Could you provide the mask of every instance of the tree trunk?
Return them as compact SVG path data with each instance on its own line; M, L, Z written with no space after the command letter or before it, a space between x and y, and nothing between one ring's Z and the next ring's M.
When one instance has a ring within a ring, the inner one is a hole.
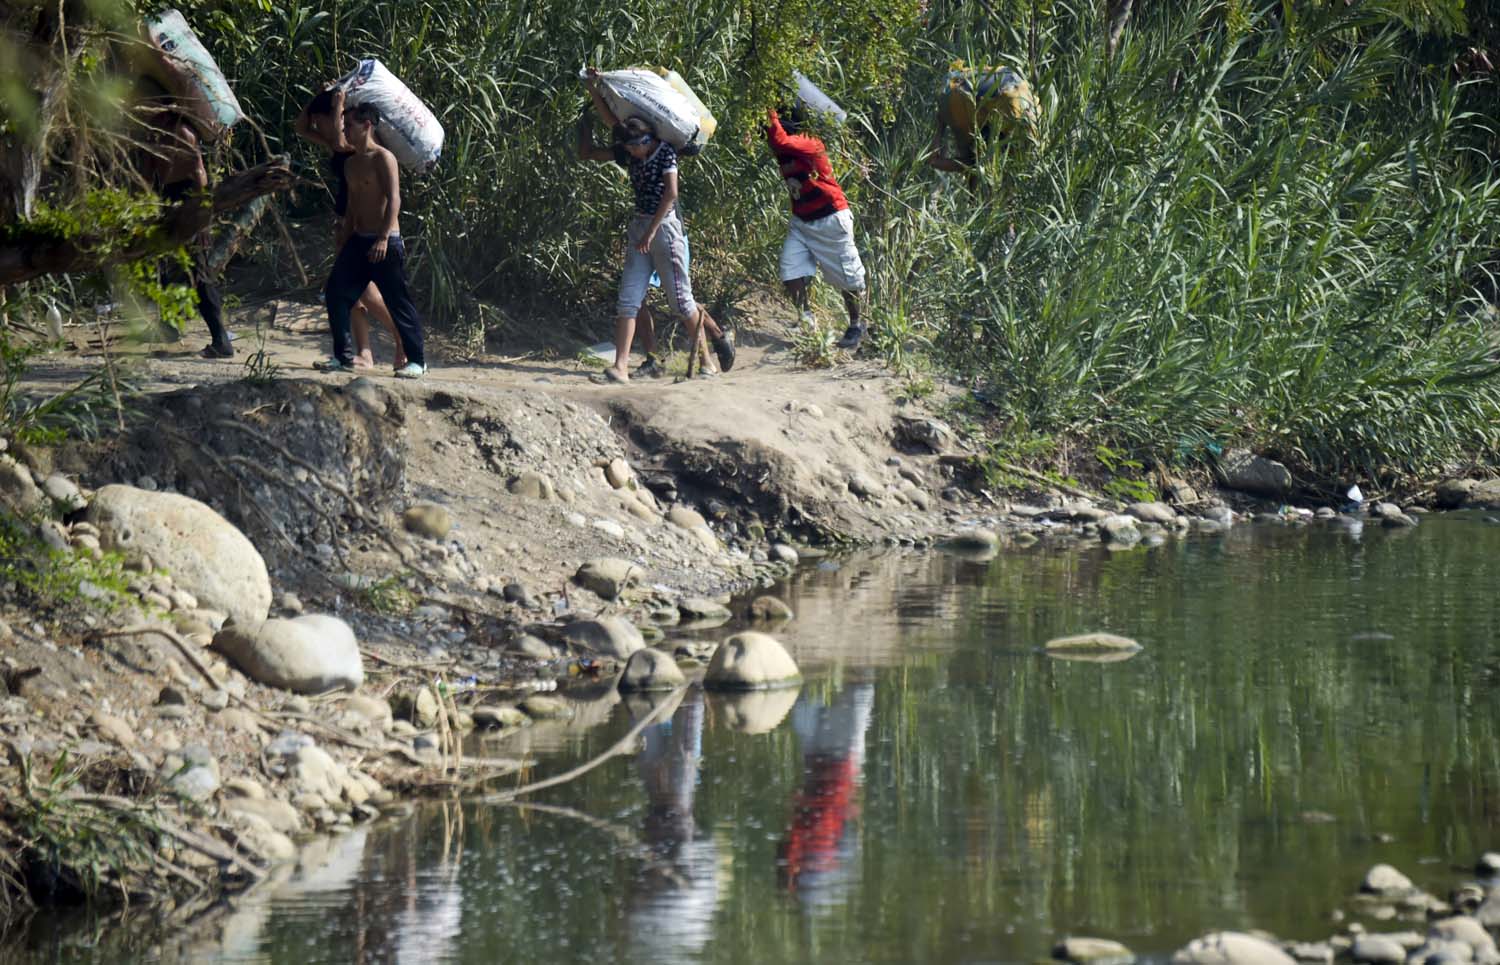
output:
M260 197L287 189L294 180L288 160L282 156L226 178L215 187L211 195L188 200L166 207L157 222L120 244L119 239L85 233L65 240L39 233L27 238L23 233L0 245L0 288L48 274L92 271L115 264L133 261L168 251L185 243L209 225L214 214L238 208Z
M1112 61L1116 52L1124 30L1131 16L1133 7L1133 0L1109 0L1109 11L1107 28L1106 47L1107 58Z

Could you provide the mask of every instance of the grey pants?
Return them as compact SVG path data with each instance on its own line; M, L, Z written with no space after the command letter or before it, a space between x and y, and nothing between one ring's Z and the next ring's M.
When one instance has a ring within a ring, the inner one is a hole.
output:
M634 317L643 303L653 269L657 272L672 309L678 317L686 319L696 310L696 302L692 291L688 265L688 253L684 228L674 208L661 223L652 242L649 254L642 254L635 248L650 227L652 216L638 214L633 217L627 229L627 247L617 306L617 317Z

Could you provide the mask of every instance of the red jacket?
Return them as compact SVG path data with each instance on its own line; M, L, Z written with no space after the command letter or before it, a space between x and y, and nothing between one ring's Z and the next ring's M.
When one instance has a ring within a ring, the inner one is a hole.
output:
M793 213L803 221L813 221L848 208L848 202L834 175L823 142L816 137L790 134L785 131L775 111L770 111L767 139L790 195Z

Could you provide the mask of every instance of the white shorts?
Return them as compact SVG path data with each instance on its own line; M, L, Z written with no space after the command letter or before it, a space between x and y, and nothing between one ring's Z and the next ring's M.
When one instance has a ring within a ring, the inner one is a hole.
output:
M854 240L854 225L852 211L845 209L807 223L793 215L780 256L780 275L783 282L812 277L819 270L828 282L842 291L863 292L866 287L865 270Z

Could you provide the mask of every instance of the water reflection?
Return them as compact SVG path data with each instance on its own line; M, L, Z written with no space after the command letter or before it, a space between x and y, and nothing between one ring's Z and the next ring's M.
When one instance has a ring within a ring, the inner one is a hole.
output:
M1368 866L1389 861L1440 894L1456 883L1450 868L1493 846L1500 750L1500 527L1448 517L1403 532L1263 525L1117 554L1038 547L980 563L942 556L868 555L804 573L779 591L798 616L777 631L807 673L803 689L730 696L688 694L642 735L638 750L541 794L529 808L426 806L408 820L345 838L325 863L298 871L211 950L178 957L302 963L393 960L662 962L1033 961L1062 934L1102 933L1155 960L1211 928L1263 928L1292 939L1322 939ZM517 735L534 752L533 778L563 772L613 746L650 709L607 693L573 694L578 716ZM1052 660L1040 651L1047 638L1094 630L1123 633L1146 646L1133 660L1113 664Z
M803 781L793 800L790 823L781 841L778 857L779 880L783 888L797 895L808 906L831 906L841 902L856 879L859 838L851 826L858 813L858 790L862 782L866 733L874 703L874 684L867 682L848 685L829 703L806 695L792 710L792 727L800 740Z
M713 915L719 899L718 846L714 839L701 833L693 812L701 759L705 708L703 693L695 689L677 697L681 704L671 716L645 729L636 767L648 800L642 823L642 836L651 859L643 864L629 896L628 924L637 951L650 960L667 962L693 959L711 938Z

